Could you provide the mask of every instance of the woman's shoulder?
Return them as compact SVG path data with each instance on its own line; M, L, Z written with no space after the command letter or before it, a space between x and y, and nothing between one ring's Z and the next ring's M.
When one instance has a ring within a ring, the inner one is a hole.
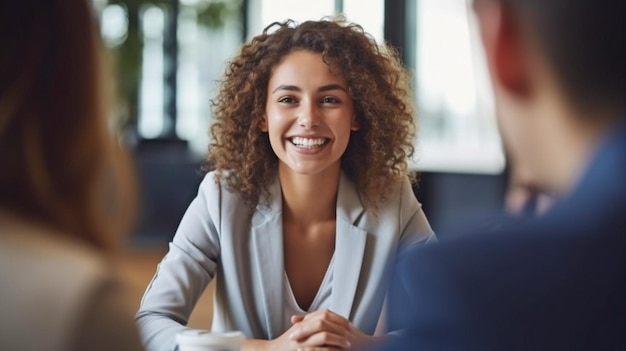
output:
M228 199L232 201L243 201L241 194L230 186L228 184L227 179L229 171L225 171L221 173L215 171L211 171L205 174L200 184L200 191L207 195L214 197L224 198Z
M95 279L105 279L110 276L109 261L101 254L87 245L80 242L44 225L16 217L14 217L7 221L5 216L2 225L3 234L0 257L2 261L8 261L9 266L15 266L19 261L20 273L25 275L27 271L34 276L45 275L48 283L63 282L63 284L50 284L51 288L57 287L70 289L69 285L74 281L80 282Z
M226 210L228 213L232 213L242 211L249 211L250 207L241 193L228 184L227 178L223 172L221 176L216 171L211 171L204 176L199 187L198 196L205 204L209 211L221 214Z
M380 203L380 208L383 209L387 208L396 211L399 209L405 209L409 208L417 210L422 207L417 198L414 189L413 184L408 177L402 177L392 183L383 195L384 196Z
M397 214L401 210L417 211L421 208L421 204L417 200L413 187L413 184L408 177L400 177L390 182L383 188L382 187L370 202L365 196L362 191L355 182L346 176L341 177L339 196L341 201L337 205L342 206L353 207L357 205L362 206L366 212L376 213L377 217Z
M8 282L0 287L0 293L8 311L2 311L14 318L9 327L18 334L28 330L46 330L46 335L40 336L51 345L63 341L75 326L75 320L81 314L86 302L104 286L119 283L114 274L110 263L98 252L43 225L34 224L27 220L12 218L8 221L4 217L2 223L2 235L0 247L0 275L3 281Z
M57 263L61 264L76 265L75 269L93 270L104 264L104 258L94 249L48 226L33 219L24 217L7 211L0 211L0 227L3 234L0 247L4 250L11 251L17 251L15 255L25 260L36 257L33 262L41 264L47 261L53 265Z

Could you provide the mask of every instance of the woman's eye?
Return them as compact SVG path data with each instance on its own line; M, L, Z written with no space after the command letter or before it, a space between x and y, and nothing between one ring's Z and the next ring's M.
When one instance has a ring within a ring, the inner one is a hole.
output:
M333 97L327 96L329 97L325 97L322 99L322 103L337 103L341 102L337 99Z
M294 103L295 101L295 99L287 96L288 97L283 97L278 100L279 103L288 103L286 104Z

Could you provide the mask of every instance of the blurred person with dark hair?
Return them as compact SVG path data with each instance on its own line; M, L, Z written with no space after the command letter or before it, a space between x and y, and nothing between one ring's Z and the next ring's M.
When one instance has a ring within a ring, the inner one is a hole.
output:
M390 301L390 324L406 328L401 336L379 349L386 350L626 350L626 185L626 13L624 0L474 0L473 4L496 98L499 127L519 183L533 192L548 194L555 200L538 218L511 222L492 233L470 231L402 256L395 276ZM407 297L402 291L412 291Z
M119 146L111 137L106 117L100 41L91 3L85 0L0 1L0 319L0 350L141 350L131 307L123 297L120 283L111 271L110 254L121 241L120 234L130 229L134 200L131 195L134 188L128 162Z
M347 349L360 347L386 337L375 334L386 295L391 271L397 252L435 239L434 235L410 185L414 175L407 165L414 146L415 125L407 74L394 50L378 44L358 25L339 18L317 21L275 23L243 46L228 66L214 105L215 120L207 161L215 169L205 176L196 198L191 203L154 278L146 292L137 316L144 343L149 350L173 350L176 336L185 326L197 301L209 282L216 281L212 329L216 331L241 330L247 337L243 350Z

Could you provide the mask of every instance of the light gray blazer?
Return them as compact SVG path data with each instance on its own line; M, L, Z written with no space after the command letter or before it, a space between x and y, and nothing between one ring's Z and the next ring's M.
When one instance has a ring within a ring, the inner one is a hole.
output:
M283 320L284 282L282 208L282 194L278 179L268 188L270 199L269 206L259 205L252 214L241 197L216 183L213 174L209 172L201 183L197 197L193 200L183 217L167 253L161 263L143 298L137 317L140 333L147 350L173 350L175 346L175 335L184 329L193 308L209 282L215 278L216 282L212 329L216 331L241 330L248 338L275 339L290 327L289 321ZM379 320L395 255L400 249L434 240L434 235L408 180L392 190L376 212L365 207L354 184L342 173L339 185L337 201L334 276L332 285L331 310L347 318L364 333L372 334Z

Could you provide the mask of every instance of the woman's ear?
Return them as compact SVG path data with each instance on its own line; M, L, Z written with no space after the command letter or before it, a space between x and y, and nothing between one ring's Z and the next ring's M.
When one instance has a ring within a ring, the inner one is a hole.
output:
M267 121L267 116L265 113L262 118L262 120L259 127L260 131L264 132L268 132Z
M360 128L360 126L357 119L356 114L352 116L351 131L358 131Z

